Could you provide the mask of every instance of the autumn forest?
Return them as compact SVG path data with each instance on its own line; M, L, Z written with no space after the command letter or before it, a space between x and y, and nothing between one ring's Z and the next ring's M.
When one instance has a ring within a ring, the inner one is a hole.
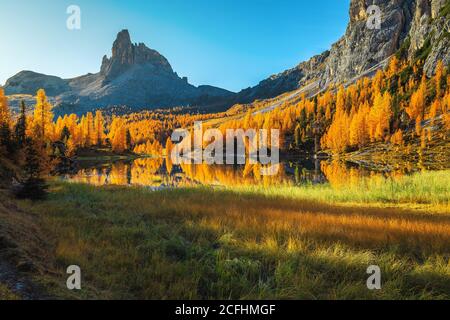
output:
M65 79L24 71L8 80L0 92L0 300L44 299L175 300L450 300L450 67L448 57L449 33L438 28L450 15L450 6L444 3L437 13L430 6L429 33L418 40L412 36L421 29L412 26L409 35L389 33L399 21L375 39L365 25L368 16L356 1L351 1L350 20L346 35L331 50L237 93L210 86L193 86L186 77L180 78L163 56L141 43L132 43L127 29L118 33L110 58L103 57L100 73ZM220 139L221 157L238 158L237 149L225 150L227 131L279 130L279 144L273 149L273 141L252 153L250 137L243 136L244 162L238 163L175 162L172 154L182 142L171 138L180 128L192 134L200 121L204 130L214 129L217 135L200 140L201 152ZM269 151L279 157L276 174L263 174L269 164L250 161ZM403 10L390 3L381 5L392 11ZM352 43L348 59L342 57L345 48ZM142 98L148 105L130 106ZM70 277L71 272L81 272L82 278ZM377 54L363 46L375 45ZM368 41L357 42L355 34ZM426 18L410 22L413 26ZM390 43L395 35L398 43Z

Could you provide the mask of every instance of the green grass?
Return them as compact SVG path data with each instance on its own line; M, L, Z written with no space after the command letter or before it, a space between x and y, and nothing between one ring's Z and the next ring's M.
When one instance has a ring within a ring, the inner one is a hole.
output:
M51 273L35 277L53 296L64 298L149 299L258 299L262 298L289 299L450 299L450 218L448 208L448 191L449 172L421 174L382 184L365 181L359 186L337 191L330 186L288 187L273 188L253 187L235 189L203 187L152 192L143 188L119 187L102 187L54 182L50 199L40 203L21 202L21 207L40 216L45 233L54 241ZM71 293L65 287L65 268L72 264L80 265L82 272L83 290ZM382 290L371 291L366 288L366 268L372 264L380 266L382 273ZM423 205L429 206L425 212L413 208ZM444 206L439 214L433 214L436 206ZM400 203L406 204L406 208L397 208Z
M343 185L334 187L329 184L325 184L293 186L270 186L266 187L256 186L248 186L235 188L236 192L251 194L261 194L266 196L290 198L295 199L316 200L331 203L356 203L365 204L369 203L376 206L397 205L409 205L415 208L419 205L430 205L436 208L441 207L448 209L450 194L450 171L425 171L414 175L403 176L393 179L383 178L379 177L375 178L358 178L358 183L348 183L348 181L344 181Z

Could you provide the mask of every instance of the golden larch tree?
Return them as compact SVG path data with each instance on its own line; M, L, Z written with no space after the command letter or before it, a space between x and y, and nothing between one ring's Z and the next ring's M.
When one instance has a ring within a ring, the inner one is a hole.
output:
M3 88L0 88L0 124L8 124L8 126L10 125L11 121L11 116L10 109L9 109L7 97L5 95Z
M95 116L94 123L95 139L95 143L98 145L102 145L105 138L105 134L104 121L103 116L100 110L97 110Z
M38 136L41 141L51 139L53 120L52 105L49 103L44 89L40 89L37 93L36 99L36 103L33 116L33 121L34 131Z

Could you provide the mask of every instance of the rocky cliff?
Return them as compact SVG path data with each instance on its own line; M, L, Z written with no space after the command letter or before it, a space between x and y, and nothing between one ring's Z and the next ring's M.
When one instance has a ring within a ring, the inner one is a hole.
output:
M82 113L99 108L111 106L127 106L133 109L167 107L192 104L221 108L225 108L230 105L229 98L234 94L226 90L210 86L201 86L197 87L189 84L187 78L181 78L173 70L167 59L156 51L146 47L143 43L132 44L128 30L119 32L112 48L112 54L110 58L104 56L99 73L86 75L72 79L66 79L29 72L21 72L8 80L5 86L6 94L34 94L38 88L44 88L49 96L53 96L61 113L68 112Z
M429 77L434 73L438 61L442 60L447 66L450 62L450 0L417 0L411 28L409 34L409 41L410 43L408 53L411 60L420 52L420 58L425 58L425 69Z
M114 79L127 71L136 65L145 65L149 64L159 71L170 74L173 73L172 68L166 58L156 51L149 48L143 43L137 44L132 44L128 30L124 30L119 32L116 39L113 44L112 51L112 57L108 59L106 55L103 58L100 73L102 75L107 79Z
M403 48L407 51L409 59L425 58L425 68L428 75L432 75L434 71L438 60L442 60L448 65L450 61L449 26L450 0L351 0L349 12L349 23L344 36L339 40L327 51L291 69L270 77L254 87L241 91L238 95L237 100L248 102L258 98L267 98L300 88L306 85L311 85L317 90L324 89L329 83L342 83L383 66L388 58ZM381 25L379 29L368 28L367 23L373 13L368 10L370 5L376 5L380 9L381 17Z

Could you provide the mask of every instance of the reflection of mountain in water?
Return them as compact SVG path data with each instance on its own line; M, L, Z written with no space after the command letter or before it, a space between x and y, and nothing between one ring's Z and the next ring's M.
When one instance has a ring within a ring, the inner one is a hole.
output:
M121 161L110 164L93 166L86 166L80 169L76 174L64 175L64 178L74 182L86 183L94 185L128 185L158 187L186 187L198 185L217 185L228 186L289 184L294 185L323 183L328 182L334 187L339 188L355 184L366 178L374 178L397 177L406 174L404 170L395 171L388 173L383 173L372 171L355 166L351 166L338 161L329 162L325 161L319 162L297 163L291 162L282 164L277 175L271 176L264 176L260 174L260 165L247 164L243 166L192 164L184 164L180 166L174 166L168 159L158 158L143 158L128 162Z

